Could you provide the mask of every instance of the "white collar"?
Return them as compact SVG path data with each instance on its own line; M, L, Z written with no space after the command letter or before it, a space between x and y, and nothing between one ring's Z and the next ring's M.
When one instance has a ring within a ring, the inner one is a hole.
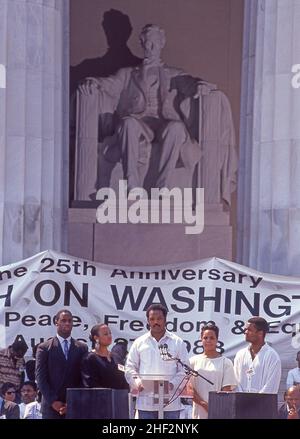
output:
M56 335L61 345L63 345L65 339L66 340L68 341L68 345L70 345L71 341L71 334L68 338L64 338L60 336L58 334Z
M162 340L166 338L168 338L173 339L174 337L172 333L170 333L167 329L164 334L160 340L159 339L158 343L161 343ZM155 339L157 341L155 338L155 337L152 336L151 331L149 331L148 336L151 338Z

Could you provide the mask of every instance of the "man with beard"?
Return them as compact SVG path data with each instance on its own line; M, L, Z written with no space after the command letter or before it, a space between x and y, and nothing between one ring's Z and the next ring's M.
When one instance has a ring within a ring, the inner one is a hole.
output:
M276 351L265 342L265 337L268 330L268 323L263 317L253 317L248 320L245 331L245 340L250 343L248 347L244 348L237 352L234 361L234 367L235 373L238 383L238 387L235 391L244 392L270 393L277 394L279 387L281 375L281 363L280 358Z

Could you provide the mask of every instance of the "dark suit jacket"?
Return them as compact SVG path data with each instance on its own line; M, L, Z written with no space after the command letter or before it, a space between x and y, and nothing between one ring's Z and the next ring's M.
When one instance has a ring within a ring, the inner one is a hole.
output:
M83 356L88 350L87 345L72 338L67 361L65 357L58 338L54 337L39 345L36 356L36 378L38 387L42 394L41 410L43 414L51 412L57 413L51 408L52 402L57 401L66 402L66 389L81 387L81 361Z
M278 417L280 419L288 419L288 408L286 403L285 403L279 408ZM298 409L298 415L300 419L300 409Z
M5 415L6 417L6 419L19 419L20 417L20 410L18 404L14 403L15 402L3 400L1 404L0 415L0 416Z

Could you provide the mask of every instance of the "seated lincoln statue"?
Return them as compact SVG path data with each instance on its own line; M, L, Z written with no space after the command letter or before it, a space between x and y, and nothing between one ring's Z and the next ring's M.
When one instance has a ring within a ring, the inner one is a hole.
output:
M77 94L76 177L75 186L75 199L80 200L88 200L105 182L102 176L109 175L105 185L110 186L111 173L117 162L121 164L123 172L122 178L127 180L128 190L138 187L145 187L145 177L149 168L154 145L156 145L157 160L151 174L156 176L151 185L158 188L175 186L174 171L178 168L183 168L189 176L189 185L191 185L196 164L198 168L197 179L197 186L205 185L205 178L211 178L212 168L217 168L218 179L212 183L219 188L210 190L212 202L218 202L222 199L229 202L231 193L234 189L237 168L234 144L234 133L229 102L225 95L216 89L215 85L189 75L179 69L165 65L161 58L161 53L166 41L164 30L155 25L151 24L144 27L140 35L140 39L144 54L143 62L137 67L121 68L115 75L104 78L96 78L88 77L79 87ZM194 102L202 102L196 113ZM107 175L107 166L110 170Z

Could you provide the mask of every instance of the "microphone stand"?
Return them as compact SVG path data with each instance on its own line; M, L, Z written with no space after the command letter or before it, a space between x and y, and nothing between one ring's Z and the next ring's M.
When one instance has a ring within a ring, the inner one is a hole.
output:
M198 376L200 377L212 385L214 385L214 383L202 375L197 371L193 369L188 365L182 362L180 358L174 357L169 353L168 348L166 345L161 345L159 347L161 354L163 360L168 361L172 360L175 361L182 366L186 373L186 374L194 376Z
M197 371L191 368L191 367L184 363L178 358L173 358L170 353L168 356L173 359L177 361L184 369L187 374L194 376L198 376L200 377L212 385L214 385L214 383L202 375Z

